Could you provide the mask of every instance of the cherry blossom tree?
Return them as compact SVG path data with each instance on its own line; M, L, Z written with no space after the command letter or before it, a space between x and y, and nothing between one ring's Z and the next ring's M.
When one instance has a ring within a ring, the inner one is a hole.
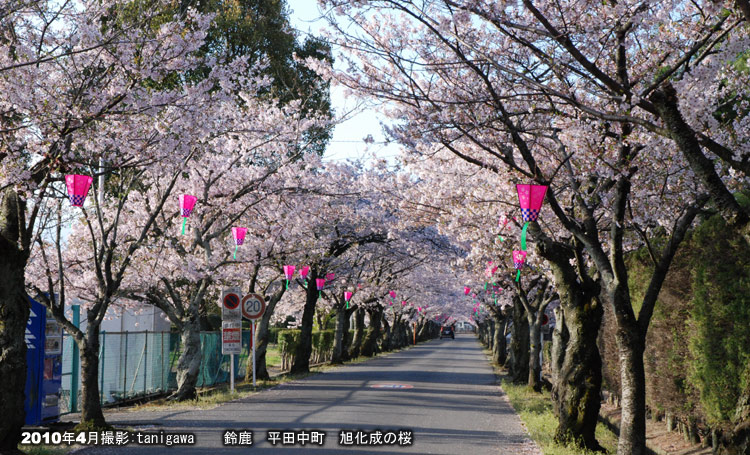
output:
M656 297L678 245L709 194L717 207L743 224L745 217L729 190L742 182L742 142L736 148L716 133L732 136L743 129L743 114L711 130L709 123L725 93L717 75L731 70L747 33L735 16L717 14L721 5L688 5L590 4L581 15L581 4L561 6L553 2L492 5L481 2L428 2L421 4L371 1L350 5L326 1L334 13L346 15L347 27L336 30L352 59L351 72L336 76L341 82L369 95L392 101L389 113L400 121L390 132L417 154L427 154L436 143L470 163L501 173L509 170L516 182L526 179L553 186L547 200L568 241L549 244L537 242L539 254L568 256L577 268L566 268L571 284L584 283L585 289L596 290L601 279L601 292L582 294L607 301L617 317L622 369L623 423L618 452L641 453L645 450L645 382L642 365L643 344ZM624 256L631 248L646 247L652 254L655 271L638 317L634 314L628 290ZM690 93L703 96L712 87L706 108L675 112L678 100ZM590 281L581 272L585 263L595 264L598 276ZM662 249L654 246L657 226L667 232ZM709 85L689 86L695 74ZM582 442L593 449L597 447L592 434ZM663 39L641 42L658 30ZM724 158L711 161L706 153L724 153ZM541 231L532 222L531 231L536 239ZM672 49L691 49L686 56ZM724 179L713 167L725 168ZM669 85L686 89L683 96ZM735 153L730 157L717 143ZM661 168L652 166L657 155ZM684 71L695 66L702 70Z
M178 212L163 213L151 235L152 250L142 250L143 255L139 262L142 272L131 274L133 281L128 285L134 298L148 302L162 309L181 332L182 350L177 369L178 388L171 398L178 399L194 398L201 361L200 332L200 315L206 313L208 296L217 294L216 285L237 286L237 278L246 274L244 269L249 262L246 258L260 259L255 266L261 266L274 246L287 241L283 234L282 218L269 216L271 207L275 207L287 188L293 188L306 167L315 165L318 157L312 157L312 162L302 159L306 152L304 135L308 129L325 122L312 118L302 119L297 111L289 106L279 107L255 101L237 112L241 118L253 120L247 123L238 118L233 122L224 122L225 127L234 124L231 135L212 141L213 149L222 152L205 154L186 167L175 194L197 195L196 208L191 216L187 235L180 235ZM235 226L248 228L247 243L243 244L238 261L233 258L231 229ZM244 97L249 100L255 97L246 93Z
M116 2L62 2L29 1L8 3L2 7L0 34L0 89L3 94L0 104L0 128L2 144L0 154L0 252L4 278L0 293L0 315L4 322L0 339L0 369L4 378L16 378L3 382L3 396L12 397L1 404L0 409L7 417L0 428L0 450L15 450L24 418L22 397L25 362L24 331L29 312L26 296L25 268L40 233L39 217L47 206L44 199L62 193L58 184L66 173L82 171L103 175L115 172L140 172L157 162L175 163L190 154L184 143L167 132L168 128L180 129L180 122L190 115L191 94L162 83L165 79L195 64L192 54L200 44L210 19L187 11L180 17L163 17L146 7L143 11L125 10ZM168 110L171 105L185 108L186 113ZM107 21L123 19L119 26ZM201 94L202 88L197 86L192 89Z

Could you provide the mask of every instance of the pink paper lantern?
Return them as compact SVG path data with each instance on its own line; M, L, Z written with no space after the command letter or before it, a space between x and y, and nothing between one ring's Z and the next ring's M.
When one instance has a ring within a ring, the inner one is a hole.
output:
M194 196L185 194L179 196L179 199L181 214L182 217L186 218L190 216L198 199Z
M326 280L322 278L318 278L317 280L316 278L316 284L317 290L322 291L325 285Z
M344 297L347 302L352 298L353 293L348 291L344 293Z
M388 292L390 293L389 294L391 298L395 299L396 297L396 292L392 290Z
M197 200L196 196L185 194L179 196L179 199L181 215L183 217L182 228L182 235L186 234L185 233L186 220L191 214L193 210Z
M518 250L514 250L512 254L513 254L513 260L515 268L519 270L523 268L526 259L527 253L526 251Z
M243 245L247 230L247 228L241 227L232 227L232 233L236 246L238 246Z
M405 306L407 302L404 300L401 302L402 306Z
M464 287L464 291L465 295L468 295L470 292L470 288L468 287Z
M235 243L235 248L233 257L236 259L237 251L238 247L244 243L244 239L246 234L247 228L239 227L232 227L232 233Z
M66 175L65 179L68 195L72 206L82 207L91 185L93 181L93 177L84 175L73 174L71 175Z
M310 266L305 266L300 269L300 276L304 279L306 279L309 273Z
M335 277L335 273L328 273L325 278L326 278L327 281L333 281Z
M296 266L290 265L285 265L282 267L285 275L286 281L286 286L287 290L289 288L289 284L294 275L295 267Z
M524 222L531 222L537 220L547 189L547 185L516 184L517 192L522 213L522 218Z

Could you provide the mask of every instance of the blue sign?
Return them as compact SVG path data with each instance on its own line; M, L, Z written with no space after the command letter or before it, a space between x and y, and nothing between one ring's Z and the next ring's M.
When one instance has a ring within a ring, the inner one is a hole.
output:
M62 331L60 325L51 317L48 321L46 307L30 298L30 313L26 328L25 337L27 348L27 374L25 390L26 425L36 425L57 421L59 417L59 402L61 383L62 359Z

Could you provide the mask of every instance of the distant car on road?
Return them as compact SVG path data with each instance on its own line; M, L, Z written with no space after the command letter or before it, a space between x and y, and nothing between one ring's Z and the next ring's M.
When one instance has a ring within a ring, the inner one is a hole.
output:
M455 335L454 330L452 326L443 326L441 330L440 335L440 339L441 339L445 337L449 337L453 339L455 339Z

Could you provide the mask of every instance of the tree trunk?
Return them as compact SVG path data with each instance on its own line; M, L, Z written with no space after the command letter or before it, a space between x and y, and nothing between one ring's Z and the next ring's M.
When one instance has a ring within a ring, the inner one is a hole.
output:
M93 323L89 318L84 341L79 344L81 367L81 424L85 424L89 427L100 428L107 428L101 406L101 399L99 385L99 324Z
M550 365L553 387L560 382L562 368L565 358L569 336L565 322L564 310L562 306L559 306L554 309L556 325L553 332Z
M271 377L268 372L266 358L269 341L270 329L270 320L273 315L276 305L283 295L284 289L267 299L267 306L256 327L255 345L256 351L256 378L260 380L267 380ZM249 358L246 369L246 376L250 381L252 377L252 358Z
M378 351L378 340L380 335L380 331L382 316L382 309L376 307L368 312L370 317L370 321L368 329L361 348L361 354L367 357L373 357Z
M256 326L256 331L255 340L251 340L255 345L255 362L256 378L259 380L270 380L270 375L267 368L266 358L270 333L268 320L264 325L265 312ZM246 381L252 381L252 348L251 346L246 367Z
M507 318L497 314L495 317L495 327L493 335L494 340L493 343L492 358L493 362L500 366L504 366L507 359L506 349L507 350L505 333L507 324Z
M750 215L745 211L722 181L716 169L716 163L704 154L696 133L687 123L682 116L676 91L672 85L667 82L651 94L650 99L675 143L690 166L696 178L700 180L709 193L713 201L729 219L731 224L746 225L750 220Z
M196 398L196 387L202 359L202 354L200 334L200 323L199 318L183 322L181 329L181 351L177 367L177 381L178 389L168 399L180 401Z
M325 328L323 324L323 316L321 311L316 311L315 314L315 323L317 324L318 330L324 330Z
M348 310L342 305L338 305L336 309L336 321L334 341L332 357L330 363L333 364L341 364L344 362L345 344L349 329L349 321L350 315L354 312L355 308L351 308Z
M402 347L401 337L400 324L398 319L394 314L394 320L390 327L389 345L391 350L398 349Z
M17 453L17 445L21 438L21 429L25 421L24 395L26 376L26 352L25 333L30 307L26 296L24 275L29 253L26 248L21 248L25 221L25 203L12 188L8 188L2 193L0 203L0 278L0 344L0 404L0 453Z
M420 341L424 341L428 339L429 337L429 324L425 321L422 320L417 326L417 340Z
M358 308L355 312L355 325L354 336L351 347L349 351L349 355L350 359L354 359L359 357L362 342L365 330L365 326L364 322L365 312L364 308Z
M391 351L393 348L391 327L387 320L385 316L385 312L381 310L381 323L383 327L383 332L381 348L382 351L385 352Z
M491 334L489 332L489 322L483 322L479 324L479 328L478 332L480 341L483 346L489 348L490 344L490 338Z
M738 400L732 420L736 426L721 437L716 430L712 431L712 447L716 447L713 453L721 453L724 455L746 455L750 454L750 385L746 385ZM744 375L750 374L750 362L746 362Z
M529 365L528 378L527 385L536 391L541 391L542 382L541 381L541 364L540 360L541 344L541 325L543 312L541 309L534 314L527 314L527 318L529 325L529 336L530 340Z
M342 360L345 362L351 359L350 352L352 345L354 336L351 330L351 315L355 313L353 309L352 312L348 313L347 320L347 329L344 333L344 340L342 350Z
M675 429L674 415L670 412L666 412L665 420L666 422L666 428L668 432L673 432Z
M520 301L516 301L513 306L512 314L513 324L511 331L510 362L509 374L512 381L516 383L523 383L527 381L529 372L528 370L529 364L529 326L526 320L526 312Z
M295 353L295 358L290 371L291 374L309 373L310 358L312 353L312 332L316 306L319 295L315 286L308 286L306 293L306 299L301 323L299 341ZM308 279L308 283L314 283L315 279L319 277L317 270L313 268Z
M488 349L494 352L496 344L495 335L498 325L494 318L489 320L488 327Z
M558 373L558 379L553 385L552 395L554 402L555 412L558 417L558 427L556 431L555 440L560 443L571 443L593 450L602 450L595 436L595 431L599 412L602 377L602 362L597 343L598 334L603 314L602 304L580 292L571 295L569 287L566 291L560 291L563 286L557 288L560 294L564 317L564 334L559 335L562 340L567 334L567 342L563 360Z
M406 326L399 316L397 316L394 321L392 330L394 338L394 347L399 349L404 347L408 345L407 330Z
M645 417L646 413L645 395L645 375L643 358L644 350L644 344L637 332L637 326L632 329L620 327L617 332L617 339L621 369L621 404L622 414L617 453L621 455L646 455L645 437L646 423Z
M560 444L574 444L587 449L599 451L603 449L594 437L599 412L602 377L602 362L597 341L603 315L602 305L597 299L601 291L600 284L585 273L585 267L579 263L582 246L576 243L572 245L555 242L544 234L535 221L529 227L529 231L537 241L537 252L550 263L562 309L563 323L558 320L557 326L564 326L558 336L557 349L565 347L564 358L560 359L559 350L553 357L557 372L557 380L553 382L552 393L555 414L559 418L554 440ZM579 267L571 265L572 259Z

